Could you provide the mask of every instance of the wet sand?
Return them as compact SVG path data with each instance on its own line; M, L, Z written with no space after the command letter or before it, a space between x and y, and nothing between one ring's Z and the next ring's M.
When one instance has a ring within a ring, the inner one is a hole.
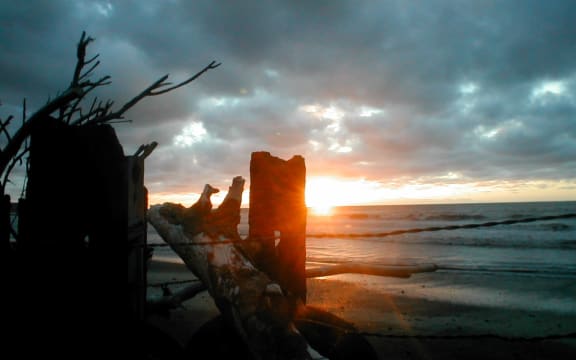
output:
M353 323L365 336L377 352L380 359L549 359L575 358L576 354L576 309L561 307L556 311L552 305L541 304L528 307L517 305L507 297L483 301L462 301L467 298L458 292L463 288L462 282L472 280L451 274L435 274L416 274L410 279L396 279L359 275L344 275L308 280L308 304L321 308ZM148 320L173 337L183 346L200 326L219 314L208 292L204 292L183 304L183 308L171 311L169 319L154 315ZM192 280L194 276L181 264L153 261L149 267L148 282L153 285L166 281ZM544 279L543 288L561 287L570 293L573 289L570 280ZM148 290L149 296L160 296L161 289L152 285ZM498 288L493 277L474 281L491 281L486 287ZM503 287L520 290L525 284L504 284ZM446 296L438 295L446 289L453 289L454 293ZM536 292L537 285L532 278L530 286Z

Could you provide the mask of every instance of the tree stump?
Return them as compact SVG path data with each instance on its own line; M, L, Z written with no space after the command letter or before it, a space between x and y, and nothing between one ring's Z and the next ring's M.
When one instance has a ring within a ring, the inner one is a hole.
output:
M264 272L257 268L251 260L252 254L242 244L237 228L240 218L240 205L244 182L243 178L236 176L223 203L213 212L209 196L218 191L207 184L198 202L189 208L176 204L167 203L150 207L148 219L161 236L184 261L187 266L207 287L209 292L228 324L232 324L255 359L308 359L308 346L306 341L295 328L293 321L297 306L296 300L284 294L281 287Z
M267 152L254 152L251 157L250 170L250 180L249 239L259 241L262 245L262 250L256 260L257 264L280 284L284 291L306 303L306 223L307 211L305 203L305 193L306 171L304 158L297 155L286 161L271 155ZM276 246L275 232L279 232L279 242Z

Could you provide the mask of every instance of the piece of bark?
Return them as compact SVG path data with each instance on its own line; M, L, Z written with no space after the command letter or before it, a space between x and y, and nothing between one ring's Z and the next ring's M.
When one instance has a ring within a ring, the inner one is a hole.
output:
M255 359L309 359L308 346L305 340L296 329L292 321L297 305L293 299L285 297L279 285L272 281L268 275L256 268L237 242L241 240L237 230L244 179L236 176L225 199L218 209L211 211L210 197L216 190L210 186L206 186L198 202L188 209L174 204L166 204L153 206L149 209L148 218L160 235L183 260L186 265L205 285L228 324L232 325L246 344Z

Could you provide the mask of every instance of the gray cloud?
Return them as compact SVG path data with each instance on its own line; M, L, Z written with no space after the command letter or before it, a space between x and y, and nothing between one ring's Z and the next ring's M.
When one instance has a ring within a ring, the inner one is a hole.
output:
M19 108L23 96L34 109L68 83L74 61L74 47L83 29L97 39L89 50L101 53L102 64L99 74L112 74L114 82L102 95L122 103L163 74L170 73L174 82L185 78L215 59L224 63L188 87L158 98L147 99L127 114L135 122L116 126L127 154L143 143L158 140L160 147L148 161L147 178L154 191L190 191L208 181L224 183L233 174L247 175L250 151L268 150L285 158L297 153L306 157L310 173L343 175L382 181L411 177L434 178L453 171L468 181L535 179L573 179L576 166L576 65L576 29L572 25L576 9L571 1L460 2L444 0L422 1L268 1L162 1L18 1L0 5L0 82L1 115ZM201 125L207 134L184 147L174 142L193 123ZM306 106L316 106L317 111L331 109L340 115L312 113Z

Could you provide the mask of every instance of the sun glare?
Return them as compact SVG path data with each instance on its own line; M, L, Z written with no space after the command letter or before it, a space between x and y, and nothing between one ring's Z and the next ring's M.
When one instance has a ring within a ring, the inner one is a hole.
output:
M336 206L336 196L339 192L338 184L338 180L328 177L314 177L307 179L306 187L306 203L313 215L327 216L331 214L333 206Z
M332 215L333 207L332 205L327 205L320 204L309 207L311 208L312 214L320 216L328 216Z
M306 187L306 204L309 209L309 214L315 216L330 216L334 214L334 207L343 206L386 204L446 203L463 202L527 201L537 201L574 199L574 190L565 190L567 183L541 182L532 182L519 184L515 182L459 183L463 176L456 172L449 172L443 175L428 179L424 178L417 182L400 183L396 182L384 184L380 182L363 179L348 179L329 176L311 176L307 178ZM188 207L198 200L200 194L195 192L177 193L151 191L149 198L149 204L160 204L166 202L180 203ZM222 191L211 198L214 206L218 206L226 196L226 191ZM242 206L249 207L249 189L245 189L243 196Z
M312 214L322 216L332 215L333 207L338 206L359 204L365 202L373 197L372 188L366 184L364 180L342 180L332 177L311 177L307 179L306 190L306 204L310 209Z
M389 204L440 201L465 194L469 196L480 190L466 184L405 184L388 187L383 187L381 183L362 179L352 180L333 177L309 177L306 183L306 203L313 215L322 216L332 215L334 206L365 205L383 203ZM459 175L454 173L449 173L443 177L451 181Z

